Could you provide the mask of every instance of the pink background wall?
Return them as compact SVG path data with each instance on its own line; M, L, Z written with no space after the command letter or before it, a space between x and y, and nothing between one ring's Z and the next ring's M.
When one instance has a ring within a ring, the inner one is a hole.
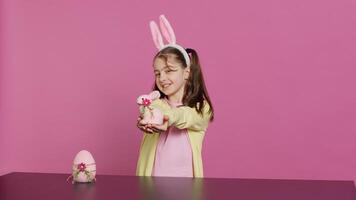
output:
M149 91L153 82L151 63L155 50L148 27L148 21L164 13L174 26L179 43L186 47L195 48L200 54L206 81L216 112L216 119L207 132L204 148L205 176L210 177L274 178L317 179L356 179L356 78L356 2L352 0L312 0L288 1L281 0L209 1L119 1L75 1L71 0L51 1L2 0L0 6L1 11L0 88L0 174L16 171L70 173L70 166L75 154L82 149L90 150L96 159L99 174L134 175L141 135L135 125L138 112L135 100L138 95Z

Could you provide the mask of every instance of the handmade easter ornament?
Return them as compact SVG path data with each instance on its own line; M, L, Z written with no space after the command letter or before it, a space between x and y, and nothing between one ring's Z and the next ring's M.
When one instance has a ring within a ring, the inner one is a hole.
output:
M146 95L142 95L137 98L137 103L139 106L140 112L143 116L142 123L146 124L148 123L152 124L156 124L160 125L163 124L163 113L157 108L155 108L151 106L152 102L156 99L159 99L160 95L159 91L155 90L156 91L152 91L150 94Z
M95 176L96 174L96 166L95 161L92 155L89 151L83 150L81 150L75 157L73 162L72 169L72 175L67 178L67 182L68 181L72 178L72 183L78 182L81 183L86 183L95 182L96 180Z
M158 50L160 51L168 47L172 47L178 49L183 55L187 66L190 66L191 62L190 58L186 50L182 46L177 44L176 41L176 37L173 29L169 22L164 15L160 15L159 19L160 21L160 25L161 33L157 25L154 21L150 21L150 27L154 43ZM168 43L164 45L162 34Z

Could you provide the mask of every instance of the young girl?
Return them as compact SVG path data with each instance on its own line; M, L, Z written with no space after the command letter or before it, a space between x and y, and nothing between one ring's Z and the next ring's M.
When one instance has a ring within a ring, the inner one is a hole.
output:
M169 44L163 46L162 37L155 22L151 22L151 29L154 41L159 51L154 58L153 65L155 77L155 84L153 89L159 91L161 95L160 99L153 101L151 105L160 109L164 115L164 125L146 124L142 123L142 116L138 117L137 127L144 132L143 139L141 145L136 174L139 176L167 176L190 177L203 177L203 165L201 156L203 139L209 123L214 117L213 108L205 86L197 52L192 49L186 49L175 43L175 36L173 30L165 17L161 14L160 19L162 32Z

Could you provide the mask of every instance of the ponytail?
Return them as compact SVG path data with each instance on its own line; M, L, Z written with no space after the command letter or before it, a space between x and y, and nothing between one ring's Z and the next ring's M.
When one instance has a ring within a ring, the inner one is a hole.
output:
M203 112L204 100L206 100L210 107L209 114L210 112L211 116L210 121L213 121L214 117L214 111L208 92L206 88L204 79L199 59L197 52L194 49L188 48L186 50L191 59L190 74L185 88L183 100L183 104L191 107L195 107L197 109L198 113L202 114Z

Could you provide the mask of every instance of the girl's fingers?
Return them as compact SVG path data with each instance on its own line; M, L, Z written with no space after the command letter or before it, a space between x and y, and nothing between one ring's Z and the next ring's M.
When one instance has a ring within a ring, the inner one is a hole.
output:
M142 131L147 131L143 128L145 127L142 127L138 126L138 128Z
M153 130L158 133L162 133L164 131L157 129Z
M164 130L160 127L162 126L157 125L153 125L152 124L151 129L159 133L163 132Z
M142 128L144 128L144 125L143 125L138 122L137 125L137 127L141 129Z
M137 126L140 130L150 134L154 132L160 133L165 131L164 125L150 124L146 124L140 123L141 121L141 120L137 122ZM168 121L164 122L167 123L167 122Z
M156 132L157 132L157 131L152 124L146 124L145 126L145 130L151 133Z
M140 123L141 119L137 122L137 126L141 131L149 133L152 133L152 130L151 129L147 129L147 124L144 124Z
M152 127L153 130L160 131L159 127L158 127L154 125Z
M143 126L147 125L147 123L142 123L142 119L138 121L138 125L139 123L142 127Z
M146 130L145 128L146 132L151 133L155 132L150 128L146 128Z

